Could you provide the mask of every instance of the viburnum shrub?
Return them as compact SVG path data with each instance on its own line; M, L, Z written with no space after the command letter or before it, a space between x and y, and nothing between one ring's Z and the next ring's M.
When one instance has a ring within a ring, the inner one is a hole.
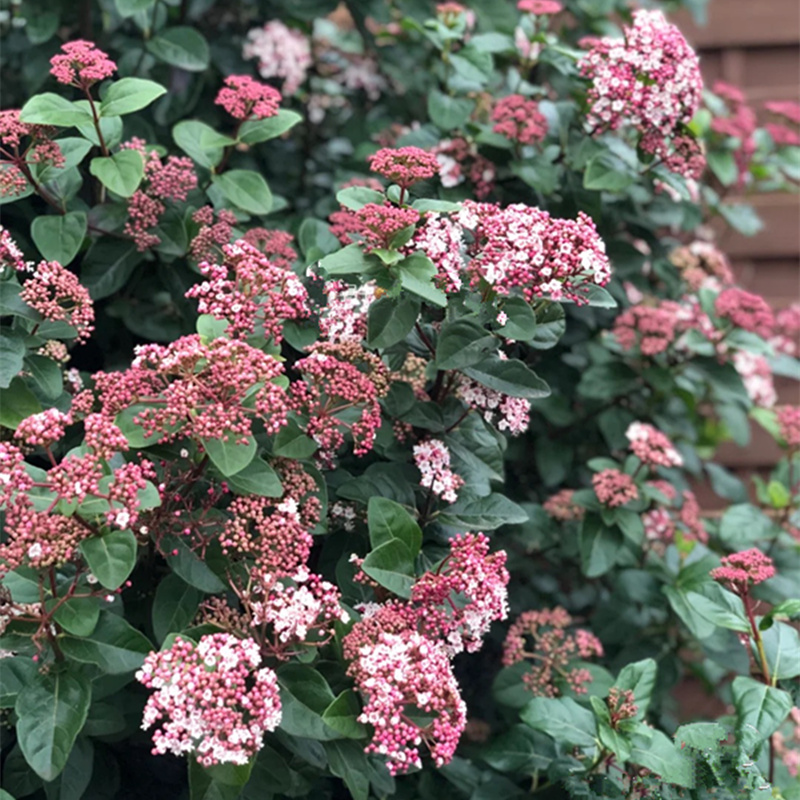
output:
M680 3L568 0L384 3L104 0L100 2L15 4L1 16L4 111L0 112L0 390L0 583L2 798L435 798L800 797L800 406L779 405L774 376L800 378L800 304L776 310L740 285L713 231L757 232L760 222L742 194L794 190L800 177L800 107L783 101L753 108L734 85L703 87L696 54L664 13ZM720 443L748 444L754 423L783 451L772 473L746 484L714 460ZM704 715L689 697L708 694Z

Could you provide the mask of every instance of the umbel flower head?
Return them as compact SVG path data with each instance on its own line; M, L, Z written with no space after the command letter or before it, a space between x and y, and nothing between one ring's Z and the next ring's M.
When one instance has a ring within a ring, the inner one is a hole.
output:
M116 70L116 65L105 52L96 47L92 42L84 40L76 40L62 44L62 53L53 56L51 60L51 73L58 82L84 89L112 75Z
M745 594L750 586L759 584L774 576L776 572L772 559L757 548L753 548L721 558L721 565L710 572L711 577L719 582L728 584L732 590L739 594Z

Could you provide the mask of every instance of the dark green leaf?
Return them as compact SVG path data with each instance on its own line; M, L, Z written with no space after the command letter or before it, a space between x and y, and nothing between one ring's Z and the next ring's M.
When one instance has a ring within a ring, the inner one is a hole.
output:
M367 344L372 348L387 348L403 340L413 327L418 317L420 306L419 301L413 298L395 298L384 296L372 302L369 307L368 314Z
M336 195L337 202L343 207L356 212L368 204L376 204L383 205L385 198L383 193L364 187L354 186L339 190Z
M283 492L282 484L277 474L270 465L260 458L255 458L248 466L235 474L228 477L227 482L230 488L238 494L247 495L257 495L265 497L280 497Z
M210 52L208 44L203 35L195 28L186 26L178 26L164 29L146 43L146 49L158 59L173 66L189 71L199 72L204 70L209 66Z
M434 285L434 277L437 273L436 268L427 256L417 253L398 262L397 266L400 276L402 288L420 297L428 303L438 307L444 308L447 303L446 295Z
M460 369L477 364L485 359L499 344L497 338L478 323L468 319L464 318L446 322L442 326L436 349L436 367L441 370Z
M581 564L583 573L588 577L594 578L607 573L616 562L617 555L622 545L622 535L616 527L607 527L599 516L595 514L587 514L581 528L580 539Z
M138 78L127 77L113 83L108 89L100 106L100 115L106 117L114 117L132 113L146 107L156 99L166 93L166 89L154 81Z
M238 140L249 145L260 143L280 136L302 121L302 116L296 112L284 109L280 109L276 115L265 119L244 121L239 129Z
M737 739L747 752L752 752L756 745L772 735L787 717L793 705L791 696L785 691L767 685L748 676L738 676L733 680L732 687L733 700L737 714Z
M469 118L474 106L474 102L466 98L460 98L447 95L437 90L428 93L428 114L432 122L445 132L462 127Z
M58 262L65 266L69 264L78 253L87 231L87 215L83 212L74 211L61 215L38 216L31 225L31 237L45 260Z
M331 772L343 780L353 800L368 800L369 792L368 763L362 746L353 742L343 741L325 742L325 748Z
M90 163L90 173L96 177L106 188L122 197L130 197L137 189L144 175L144 164L142 156L138 151L129 149L120 151L112 156L94 158Z
M76 661L93 664L108 674L120 674L132 672L141 666L145 657L153 648L149 640L120 616L109 611L103 611L91 637L83 638L66 635L61 639L61 647L65 655Z
M275 438L272 449L273 455L285 458L300 459L308 458L316 452L318 446L314 440L307 436L303 432L294 421L290 420L288 424L281 428Z
M229 137L219 133L208 125L202 122L194 120L184 120L176 124L171 131L175 143L197 163L211 170L218 165L222 159L225 147L232 146L236 142Z
M46 356L38 355L29 355L25 360L25 368L40 391L48 398L53 400L59 397L63 390L63 379L62 370L58 363ZM0 345L0 351L2 351L2 345ZM0 380L0 388L3 384Z
M362 570L382 586L400 597L408 598L415 580L413 573L413 556L408 546L401 539L392 539L369 552L362 563Z
M93 122L90 113L57 94L49 93L35 94L21 109L19 117L21 122L62 127L69 127L80 124Z
M30 416L43 411L40 403L19 377L12 380L8 387L3 390L2 404L0 402L0 425L7 428L15 429L20 422Z
M531 399L546 397L551 393L548 385L520 360L514 359L501 359L498 355L493 355L472 366L461 370L467 375L485 386L513 397L521 397Z
M272 210L273 200L270 189L262 175L256 172L247 170L231 170L219 175L213 175L212 180L213 184L218 187L227 200L240 209L254 215L266 215Z
M203 593L196 588L186 583L177 574L169 574L161 581L156 591L152 609L152 625L157 641L162 643L168 633L179 633L189 626L196 614L199 604L203 597Z
M0 388L8 389L12 381L19 373L23 367L26 350L22 337L18 335L14 336L8 331L4 330L3 335L0 339Z
M528 515L523 508L509 499L503 494L493 493L483 497L475 497L462 493L458 500L441 513L440 518L443 523L470 530L494 530L503 525L521 524L528 521Z
M581 706L570 698L558 698L536 697L525 706L520 713L521 720L535 730L539 730L550 736L557 742L566 746L589 747L595 745L596 725L595 718L591 711Z
M207 439L201 439L202 444L211 461L224 477L236 475L253 461L257 451L257 447L254 437L247 437L246 443L241 443L236 439L237 435L232 432L228 431L228 440L226 441L221 438Z
M132 572L136 562L137 554L137 544L134 534L129 530L116 530L102 535L84 540L80 545L80 550L90 569L103 587L112 590L119 588Z
M416 557L419 552L422 540L422 532L418 524L403 506L389 499L381 497L371 497L368 504L368 522L370 542L373 548L378 548L383 544L398 538L406 545L412 557Z
M362 723L358 722L357 718L361 711L357 695L353 690L349 689L342 692L326 709L322 716L324 722L346 738L361 739L366 735L366 728Z
M106 238L100 238L92 245L83 260L81 268L81 281L89 291L93 300L105 298L115 293L125 286L137 265L143 260L143 253L138 252L134 244Z
M100 599L95 597L72 597L59 605L53 616L54 620L67 632L74 635L83 637L92 635L98 622L100 611ZM57 602L52 598L47 604L48 608L52 608Z
M174 535L163 536L162 543L163 552L167 554L167 558L170 568L186 582L204 592L211 593L217 593L225 590L225 585L205 561L201 559L187 544L182 538Z

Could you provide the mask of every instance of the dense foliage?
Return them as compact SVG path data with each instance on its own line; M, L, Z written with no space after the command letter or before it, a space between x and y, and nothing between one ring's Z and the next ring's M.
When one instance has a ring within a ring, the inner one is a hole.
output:
M197 0L82 0L15 4L1 13L4 111L0 112L0 390L0 575L2 798L422 798L800 797L800 407L777 406L774 375L800 379L800 305L775 313L762 298L739 287L713 233L729 226L750 235L761 225L743 194L794 190L800 177L800 107L784 102L753 110L733 85L703 88L697 56L664 14L679 2L633 10L620 0L479 0L469 6L397 0L260 2ZM755 424L772 435L785 454L772 473L746 485L713 459L723 441L747 446ZM681 699L690 678L719 703L719 718L701 720ZM706 482L727 505L721 513L704 511L694 492Z

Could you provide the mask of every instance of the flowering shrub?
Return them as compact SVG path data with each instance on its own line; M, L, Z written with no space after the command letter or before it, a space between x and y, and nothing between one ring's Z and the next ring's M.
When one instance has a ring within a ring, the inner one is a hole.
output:
M792 190L797 182L799 108L783 102L753 110L736 86L702 87L697 56L660 9L579 0L421 4L349 3L330 17L334 3L210 3L117 0L32 14L28 3L3 18L4 111L0 112L0 391L0 701L7 727L1 749L3 797L381 798L608 797L799 796L800 407L779 405L775 376L799 378L800 305L779 310L741 287L708 222L753 234L761 223L731 191ZM747 447L754 424L784 453L771 475L745 483L714 461L723 441ZM719 703L718 719L700 719L680 702L692 677ZM705 507L711 488L726 508Z

